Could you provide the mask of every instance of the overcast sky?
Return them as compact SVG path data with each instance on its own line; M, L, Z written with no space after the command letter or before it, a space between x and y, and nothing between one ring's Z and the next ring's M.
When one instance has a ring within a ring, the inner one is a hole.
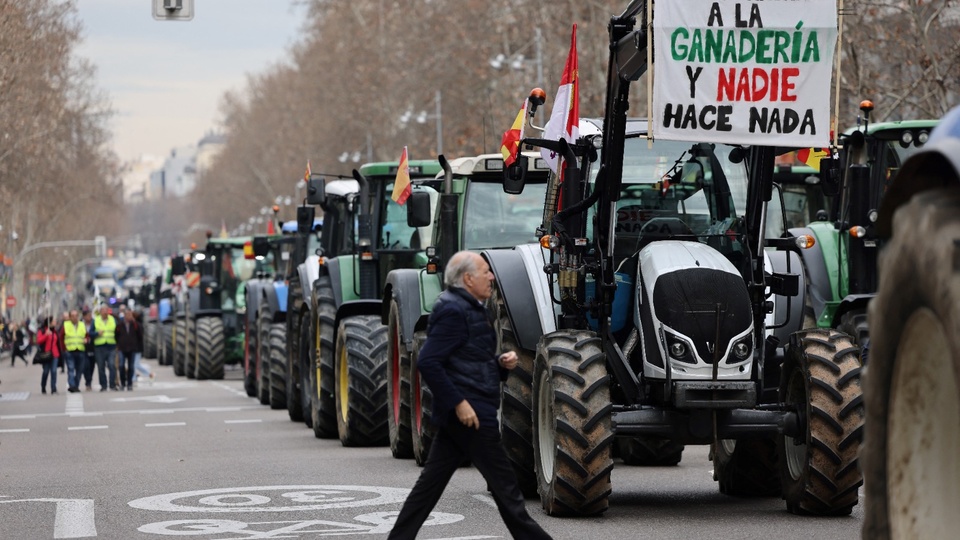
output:
M295 42L306 9L290 0L195 0L195 17L189 22L155 21L151 14L152 0L77 0L79 17L84 24L84 38L76 55L89 59L97 66L97 86L108 93L116 114L111 125L116 153L126 161L144 154L166 156L171 148L195 143L216 124L220 99L225 91L244 89L247 74L260 73L275 63L288 61L287 49Z

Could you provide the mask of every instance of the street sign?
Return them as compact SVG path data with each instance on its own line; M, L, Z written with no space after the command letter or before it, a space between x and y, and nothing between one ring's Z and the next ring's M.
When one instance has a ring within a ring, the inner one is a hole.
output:
M194 13L194 0L152 0L152 14L154 19L164 21L188 21L193 19Z
M11 308L12 308L16 307L17 303L17 302L16 298L12 295L10 295L6 297L5 303L6 307Z

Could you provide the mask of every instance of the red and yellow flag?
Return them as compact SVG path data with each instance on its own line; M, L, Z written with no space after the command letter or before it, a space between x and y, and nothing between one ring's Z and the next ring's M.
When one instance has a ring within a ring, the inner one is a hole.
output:
M391 197L393 201L397 202L398 204L403 205L409 197L412 191L410 179L407 148L406 145L403 149L399 163Z
M509 166L516 161L519 150L520 142L523 138L525 124L526 108L528 100L524 99L522 106L513 123L510 129L504 132L502 139L500 151L503 157L505 166Z
M820 163L821 159L831 156L828 148L805 148L797 151L797 159L809 166L817 171L820 171Z
M310 179L312 173L311 168L310 162L308 159L306 166L306 168L303 180L307 183Z

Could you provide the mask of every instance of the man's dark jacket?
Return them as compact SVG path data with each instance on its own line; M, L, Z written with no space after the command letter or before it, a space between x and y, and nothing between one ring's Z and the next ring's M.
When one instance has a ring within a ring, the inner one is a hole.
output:
M500 382L506 379L507 371L499 366L496 348L496 335L483 305L463 288L450 287L440 295L429 318L427 338L416 363L422 378L433 393L432 422L439 426L445 426L456 405L466 399L475 411L482 426L495 427L500 399Z
M117 343L117 349L121 352L130 353L138 351L138 345L142 340L141 328L138 323L130 318L125 318L122 320L117 320L115 335Z

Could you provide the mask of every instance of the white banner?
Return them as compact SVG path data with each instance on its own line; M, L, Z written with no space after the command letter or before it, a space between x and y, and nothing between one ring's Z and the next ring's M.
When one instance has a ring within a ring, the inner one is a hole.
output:
M656 3L654 15L654 72L653 137L674 140L805 147L828 146L830 130L830 82L837 36L837 0L684 0Z

